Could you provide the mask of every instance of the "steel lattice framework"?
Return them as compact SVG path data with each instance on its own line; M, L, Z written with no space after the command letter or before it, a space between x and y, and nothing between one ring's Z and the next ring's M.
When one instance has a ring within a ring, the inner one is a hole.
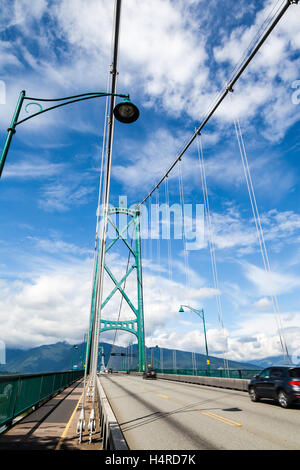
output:
M138 341L138 357L139 371L145 371L145 351L144 328L143 295L142 273L141 250L140 221L140 209L131 209L123 207L110 207L108 210L108 221L112 226L115 231L116 236L106 247L105 253L112 249L118 240L121 239L133 257L133 264L128 269L120 281L116 279L106 262L104 264L104 269L114 284L114 288L102 303L101 312L117 291L119 291L124 299L127 303L135 316L135 319L125 320L109 320L100 318L100 334L105 331L114 330L122 330L134 334ZM136 271L137 289L137 307L130 299L122 286L128 277L134 271ZM128 222L120 231L111 216L117 214L124 214L131 218ZM133 245L132 247L124 236L124 234L133 223L134 228Z

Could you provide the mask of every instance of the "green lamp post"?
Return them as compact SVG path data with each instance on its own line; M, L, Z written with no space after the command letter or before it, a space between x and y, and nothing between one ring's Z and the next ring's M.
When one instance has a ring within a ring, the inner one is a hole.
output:
M74 351L77 350L78 350L78 346L77 345L73 345L72 349L71 364L71 370L75 369L74 368Z
M128 94L121 94L101 92L85 93L62 98L51 99L27 97L24 89L20 93L16 108L11 121L10 126L7 130L8 134L0 158L0 179L2 174L3 169L13 136L16 132L16 127L30 119L44 113L69 104L90 99L109 96L124 98L123 101L116 105L113 111L114 117L122 123L131 123L137 120L139 116L139 109L131 102ZM28 112L28 107L33 104L39 106L39 111L19 120L19 118L24 102L28 100L28 102L25 107L25 111ZM40 102L47 103L55 102L54 106L48 106L44 110Z
M205 340L206 356L206 367L208 375L210 374L210 362L208 353L208 349L206 331L205 322L204 309L198 310L191 307L187 305L181 305L179 311L181 313L185 312L183 307L187 308L194 312L203 320L204 336Z

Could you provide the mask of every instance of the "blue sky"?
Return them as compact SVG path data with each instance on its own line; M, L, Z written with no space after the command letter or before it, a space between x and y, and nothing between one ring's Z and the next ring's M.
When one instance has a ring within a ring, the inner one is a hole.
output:
M232 97L224 102L202 134L209 200L215 236L216 257L223 311L224 332L219 323L208 245L188 253L188 284L183 240L143 241L146 344L204 352L202 325L192 312L177 313L181 303L205 309L210 353L221 356L224 349L224 333L227 338L228 358L250 360L281 353L274 315L269 298L272 288L277 295L287 343L291 354L299 355L300 312L298 302L300 281L299 258L300 221L299 204L299 129L300 107L293 98L293 83L299 79L300 6L292 5L236 86ZM2 223L0 229L0 302L1 338L8 346L26 347L66 340L70 342L81 342L88 323L105 100L99 99L56 110L20 125L14 138L1 181L0 202ZM154 186L189 139L272 9L282 5L281 1L250 1L154 0L142 3L135 0L123 0L118 85L118 93L128 93L140 109L140 119L130 126L116 122L113 155L111 202L117 204L120 196L126 196L129 205L139 202ZM0 105L0 139L3 144L19 92L25 89L28 96L50 98L94 91L105 91L109 67L114 2L101 0L41 0L0 1L0 78L6 87L6 103ZM240 119L272 270L272 275L265 275L233 124L234 116ZM184 203L203 204L197 145L193 144L182 160ZM126 261L126 252L118 244L118 250L108 258L114 272L120 278ZM170 204L180 204L177 166L168 181ZM104 313L106 317L114 318L120 299L117 295ZM133 338L118 334L118 343L125 345ZM162 184L158 196L160 204L165 202L165 188ZM168 245L172 254L172 270L168 262ZM113 335L108 333L101 339L110 341ZM124 306L122 317L130 315ZM134 289L134 279L126 287Z

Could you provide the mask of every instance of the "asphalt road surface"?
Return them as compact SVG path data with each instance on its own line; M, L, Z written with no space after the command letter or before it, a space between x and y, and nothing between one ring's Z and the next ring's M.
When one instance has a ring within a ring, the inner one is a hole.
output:
M244 450L300 450L300 406L296 405L290 409L283 409L277 403L270 400L263 400L257 403L251 402L248 393L231 390L163 380L146 380L139 376L115 374L109 376L103 375L100 379L130 449L135 450Z

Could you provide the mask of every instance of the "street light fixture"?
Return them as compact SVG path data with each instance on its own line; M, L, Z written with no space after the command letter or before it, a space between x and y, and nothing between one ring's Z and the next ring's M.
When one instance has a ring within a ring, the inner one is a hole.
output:
M130 123L134 122L138 119L139 115L139 111L137 107L128 99L124 99L123 101L116 105L113 111L114 115L116 119L123 123Z
M128 94L123 94L100 92L85 93L62 98L53 99L37 98L27 97L24 89L20 93L16 108L11 121L10 127L7 129L8 133L0 158L0 179L2 174L3 169L10 146L12 138L16 131L17 126L34 117L49 111L69 104L94 98L110 96L123 98L124 100L115 106L113 113L116 119L123 123L131 123L136 121L139 116L139 109L131 102ZM31 101L25 106L25 111L28 112L28 107L33 104L39 106L39 111L32 114L25 118L18 120L25 100ZM55 102L54 106L43 108L40 102Z
M205 322L204 309L198 310L195 309L187 305L181 305L179 311L181 313L185 312L183 307L184 307L189 309L196 313L203 321L204 335L205 340L206 356L206 365L208 376L210 373L210 362L208 352L208 347L207 342L206 331Z

